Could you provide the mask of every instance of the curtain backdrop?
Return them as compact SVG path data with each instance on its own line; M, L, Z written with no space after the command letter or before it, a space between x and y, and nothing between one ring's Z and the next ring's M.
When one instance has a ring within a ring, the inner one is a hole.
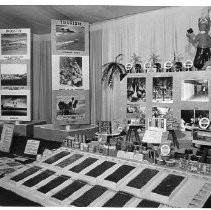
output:
M51 123L51 119L52 93L52 76L51 59L51 49L50 34L42 35L37 35L33 34L32 37L32 63L32 111L32 119L37 120L45 120L49 123Z
M133 53L141 57L142 63L143 64L148 61L149 57L154 53L160 57L162 65L168 60L172 60L174 52L182 54L183 58L183 62L190 58L192 61L195 55L196 48L189 44L186 35L186 31L191 27L197 35L198 31L198 25L197 21L200 16L202 7L170 7L154 11L133 15L130 16L94 24L92 24L90 28L91 32L91 40L95 40L95 46L96 54L93 50L91 56L96 56L91 61L92 72L99 71L102 64L113 61L118 54L122 53L124 56L121 63L125 64L129 62ZM121 84L119 84L117 79L113 90L102 88L102 91L94 92L98 95L94 96L98 98L102 97L102 105L96 105L100 110L96 111L101 113L101 120L110 120L120 118L118 110L119 94L121 90ZM93 83L92 87L99 87L101 91L99 82L102 76L98 73L95 79L95 86ZM98 38L102 33L102 39ZM102 60L100 57L102 52ZM95 99L94 103L98 103Z

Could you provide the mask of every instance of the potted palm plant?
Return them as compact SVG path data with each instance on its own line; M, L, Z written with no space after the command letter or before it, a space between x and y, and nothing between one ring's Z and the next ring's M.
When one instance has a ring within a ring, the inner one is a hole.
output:
M119 75L120 79L120 81L126 76L126 72L125 67L124 65L118 62L118 59L124 55L122 54L118 54L120 55L117 55L114 62L110 62L103 65L103 69L102 82L106 84L107 86L112 88L113 86L114 81L114 77L117 75Z

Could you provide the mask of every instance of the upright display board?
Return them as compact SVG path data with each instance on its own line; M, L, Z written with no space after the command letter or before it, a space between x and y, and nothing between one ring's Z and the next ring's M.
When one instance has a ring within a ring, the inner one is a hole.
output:
M89 90L89 24L84 22L77 21L63 20L52 20L51 25L52 53L52 86L53 94L52 103L52 120L54 124L89 124L90 120L90 113Z
M32 120L31 119L31 97L30 90L31 84L30 69L31 47L31 36L30 29L0 29L0 73L1 77L0 86L0 101L1 105L0 112L0 120L28 121Z
M129 73L121 83L121 91L119 95L119 102L118 116L126 117L128 121L139 120L141 125L145 122L146 127L148 127L147 123L147 119L153 117L157 118L176 119L178 124L185 124L186 127L194 124L198 127L200 119L205 117L211 120L211 108L210 104L211 98L211 71L186 71L182 72L169 72L147 73Z

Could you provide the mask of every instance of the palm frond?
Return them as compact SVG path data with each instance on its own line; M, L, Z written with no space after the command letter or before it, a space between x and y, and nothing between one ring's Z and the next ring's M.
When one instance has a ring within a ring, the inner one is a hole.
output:
M118 54L120 55L117 55L115 59L115 63L117 63L117 59L122 56L124 55L122 54Z

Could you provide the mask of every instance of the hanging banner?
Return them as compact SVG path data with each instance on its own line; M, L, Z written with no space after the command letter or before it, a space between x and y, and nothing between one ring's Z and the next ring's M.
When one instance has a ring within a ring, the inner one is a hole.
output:
M30 45L30 29L1 29L0 32L0 59L27 59L25 60L30 59L30 50L31 52Z
M52 88L53 92L52 101L52 120L54 124L60 124L64 125L73 124L90 124L90 113L89 90L89 23L77 21L65 20L52 20L51 25L51 32L52 54Z
M57 56L53 55L52 58L52 69L53 67L52 74L52 89L55 90L63 89L65 90L69 89L70 90L82 89L87 90L89 89L89 56L79 56L81 57L75 56Z
M7 90L4 90L0 91L0 101L1 105L0 112L0 119L3 120L22 121L30 121L31 117L31 107L30 94L30 90L21 90L13 91Z
M10 152L10 148L12 143L12 141L14 130L14 124L4 124L3 127L1 136L0 145L0 151L9 153Z
M52 45L52 54L54 55L58 55L71 54L75 56L82 55L88 55L89 53L89 24L84 22L67 20L52 20L51 25Z

